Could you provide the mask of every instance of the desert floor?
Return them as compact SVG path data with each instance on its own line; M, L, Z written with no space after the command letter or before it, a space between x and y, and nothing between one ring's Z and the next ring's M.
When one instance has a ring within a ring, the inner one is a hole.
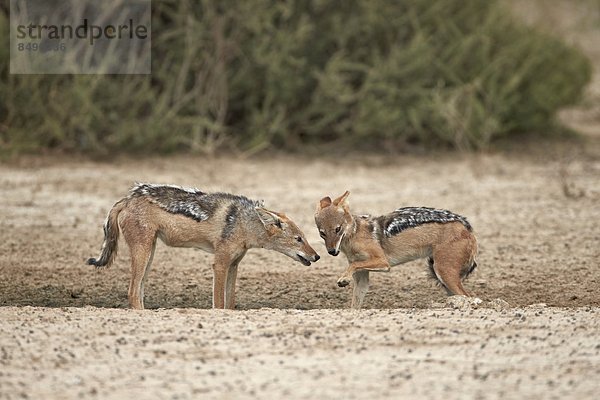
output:
M346 156L334 153L330 158L280 155L259 158L225 157L119 158L100 162L64 157L23 158L0 166L0 398L174 398L397 398L403 394L415 398L595 398L600 387L600 151L578 143L529 152L424 156ZM278 253L252 249L239 267L237 311L211 310L211 255L195 249L174 249L159 243L146 287L146 311L127 310L128 248L122 241L116 264L101 272L84 264L88 257L97 256L103 239L102 222L113 203L125 194L134 181L178 184L213 191L227 191L265 200L266 207L287 213L305 232L322 259L308 268ZM346 266L345 258L328 256L312 220L316 202L325 195L338 195L348 188L352 210L358 213L382 214L402 206L417 205L447 208L468 217L480 240L479 267L464 285L484 301L478 306L450 298L429 278L424 259L396 267L389 273L371 274L371 286L362 311L348 310L352 288L338 288L335 282Z

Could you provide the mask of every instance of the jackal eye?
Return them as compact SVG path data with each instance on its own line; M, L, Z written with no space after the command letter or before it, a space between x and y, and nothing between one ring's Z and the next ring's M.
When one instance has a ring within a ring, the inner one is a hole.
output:
M337 226L335 229L335 232L336 234L340 232L341 230L341 226Z
M295 238L297 242L301 243L303 242L303 238L300 236L296 236Z
M322 238L325 238L326 236L326 235L325 231L321 230L319 230L319 233Z

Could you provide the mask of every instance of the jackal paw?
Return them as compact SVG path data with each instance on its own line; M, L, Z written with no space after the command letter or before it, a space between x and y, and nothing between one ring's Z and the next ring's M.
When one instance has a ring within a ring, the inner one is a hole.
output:
M351 279L343 276L338 279L337 284L340 287L345 287L349 285L351 281Z

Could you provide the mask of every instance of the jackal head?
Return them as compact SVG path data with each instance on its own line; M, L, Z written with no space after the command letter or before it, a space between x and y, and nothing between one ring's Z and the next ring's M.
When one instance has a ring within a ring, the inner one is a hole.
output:
M309 267L312 263L317 261L321 258L308 243L304 234L293 221L284 214L271 211L258 207L257 211L267 233L267 240L264 246L265 248L279 252Z
M320 235L324 240L328 253L336 257L339 253L341 244L343 239L353 226L353 218L350 212L348 203L346 200L349 195L349 191L346 191L344 194L332 201L328 196L321 199L316 208L315 221Z

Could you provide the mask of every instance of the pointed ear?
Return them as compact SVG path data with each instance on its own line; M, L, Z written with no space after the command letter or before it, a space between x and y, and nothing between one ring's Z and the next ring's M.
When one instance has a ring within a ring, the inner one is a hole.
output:
M350 193L349 191L344 191L346 192L332 202L335 207L336 206L343 207L345 204L346 206L346 200Z
M322 198L318 204L317 203L316 211L318 212L324 208L325 208L331 205L332 203L332 201L330 197L328 196L323 198Z
M281 219L277 213L273 212L261 207L257 207L256 210L261 221L266 228L270 225L273 225L281 229L282 227Z

